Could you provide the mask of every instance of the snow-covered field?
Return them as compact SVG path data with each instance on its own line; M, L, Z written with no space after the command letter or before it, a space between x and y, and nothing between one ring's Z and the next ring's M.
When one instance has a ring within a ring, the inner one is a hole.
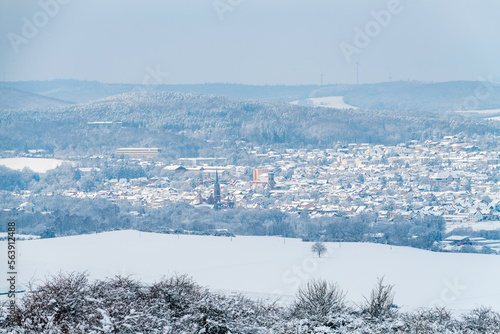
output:
M446 226L446 232L450 232L455 229L460 228L469 228L473 230L473 231L488 230L500 230L500 221L493 221L486 220L477 222L471 223L472 222L455 223L447 223Z
M16 240L25 240L38 239L41 237L36 235L19 234L15 234ZM8 233L6 232L0 232L0 239L7 239L8 235Z
M359 109L356 107L345 103L343 96L331 96L329 97L309 98L304 100L292 101L291 104L308 105L313 106L326 107L340 109Z
M347 300L361 302L364 295L368 295L378 277L384 276L387 283L395 284L396 295L395 302L406 309L439 305L458 311L486 305L500 311L500 256L489 255L446 253L437 253L405 247L393 247L386 245L362 243L327 243L328 254L320 260L310 252L311 243L305 243L297 239L286 239L275 237L248 237L238 236L233 238L208 236L167 235L132 231L119 231L90 235L23 241L17 243L20 283L62 271L88 271L92 278L102 278L117 275L130 275L145 282L151 282L176 273L190 275L200 284L214 290L246 292L258 298L271 294L294 295L299 285L305 283L309 277L320 277L337 282L344 289L348 291ZM6 272L6 250L4 241L0 269Z
M482 110L460 110L455 112L462 113L473 115L480 117L485 117L492 116L487 119L499 120L498 119L498 114L500 114L500 109L486 109Z
M45 173L49 170L54 169L66 161L62 160L52 159L38 158L34 158L19 157L15 158L8 158L0 159L0 164L14 170L21 170L26 167L30 169L35 172L41 173Z
M469 113L486 114L491 114L500 113L500 109L485 109L481 110L460 110L455 112L464 113Z

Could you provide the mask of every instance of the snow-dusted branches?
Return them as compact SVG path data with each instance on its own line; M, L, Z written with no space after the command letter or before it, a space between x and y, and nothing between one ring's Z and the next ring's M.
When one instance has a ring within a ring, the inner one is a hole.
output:
M70 273L55 275L19 299L18 322L8 322L6 304L0 308L0 333L90 333L203 333L212 334L245 333L266 334L319 333L327 334L340 333L500 333L500 315L489 308L477 308L456 319L447 309L424 309L410 313L391 312L393 294L392 287L379 279L367 303L365 311L349 308L344 301L345 293L336 284L321 280L311 280L300 289L295 303L289 307L252 301L241 296L225 296L212 293L199 286L188 276L174 276L150 285L145 285L128 277L118 277L90 282L86 273Z

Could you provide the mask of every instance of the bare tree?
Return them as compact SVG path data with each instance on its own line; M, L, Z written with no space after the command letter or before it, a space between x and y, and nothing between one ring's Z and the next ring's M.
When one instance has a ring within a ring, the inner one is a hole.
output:
M383 283L384 277L377 279L377 284L373 289L369 298L364 297L365 301L364 311L369 314L369 317L379 319L388 316L392 316L394 313L393 305L394 295L393 289L395 285L387 285Z
M321 255L327 252L327 249L323 242L317 242L313 244L311 250L319 256L317 257L321 257Z

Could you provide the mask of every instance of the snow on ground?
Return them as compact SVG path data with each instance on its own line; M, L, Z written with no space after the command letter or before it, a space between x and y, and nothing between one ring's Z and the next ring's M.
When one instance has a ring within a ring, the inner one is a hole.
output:
M15 234L16 241L17 240L25 240L38 239L41 237L36 235L20 234ZM0 232L0 240L5 239L7 239L8 235L8 233L6 232Z
M41 158L34 158L18 157L16 158L6 158L0 159L0 165L3 165L11 169L17 170L21 170L26 167L30 169L35 172L41 173L45 173L49 170L56 168L66 161L62 160Z
M33 278L43 279L48 274L54 274L60 271L88 271L92 278L112 277L116 275L130 275L145 282L152 282L175 273L191 275L200 285L216 290L246 292L259 298L265 294L280 294L292 297L300 284L304 284L309 277L321 277L338 283L341 288L348 291L347 300L359 303L369 294L378 277L384 276L387 283L395 284L396 296L395 303L406 309L433 306L446 306L451 309L461 311L484 304L500 311L500 256L456 253L437 253L405 247L392 247L387 245L363 243L327 243L328 253L325 258L319 259L310 252L311 244L297 239L286 239L275 237L224 237L157 234L133 231L117 231L90 235L23 241L17 242L19 282L25 284ZM0 270L6 271L6 250L0 256Z
M291 104L306 105L314 106L325 107L340 109L360 109L356 107L345 103L343 96L330 96L328 97L310 98L303 100L294 101L290 102Z
M500 221L491 221L485 220L483 221L476 222L472 223L471 222L467 222L457 223L459 222L451 223L447 223L446 226L446 232L448 233L455 229L460 228L469 228L473 230L473 231L488 230L500 230Z
M500 115L500 109L486 109L482 110L460 110L455 112L469 114L478 116L482 117L493 116L498 116L499 113ZM494 119L498 120L498 117L491 117L487 119Z

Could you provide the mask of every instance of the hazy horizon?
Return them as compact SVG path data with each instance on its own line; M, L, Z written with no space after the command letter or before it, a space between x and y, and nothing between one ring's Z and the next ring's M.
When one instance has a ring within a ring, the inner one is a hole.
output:
M311 2L297 1L192 0L188 2L180 0L139 2L132 0L121 1L35 0L19 2L0 0L0 80L21 81L67 79L97 81L107 83L152 84L183 84L228 83L255 85L353 84L357 82L356 69L359 61L359 84L395 81L443 82L454 81L477 81L483 78L500 76L499 44L495 43L500 26L495 14L500 11L500 2L489 0L444 0L437 3L427 0L380 0L351 3L322 0Z
M250 84L238 82L205 82L201 83L171 83L149 84L143 85L153 87L161 85L173 85L171 86L180 85L231 85L254 86L328 86L343 85L350 86L348 85L356 86L356 83L324 83L321 85L318 83L303 83L294 84L282 83L271 83L273 84L258 83ZM410 83L433 84L461 82L491 82L495 84L500 84L500 78L496 77L481 77L485 80L474 79L476 80L462 80L440 81L409 80L396 80L390 81L368 82L364 83L360 82L359 86L366 85L372 85L394 83ZM4 83L42 82L59 81L72 81L95 82L100 84L137 85L144 86L140 83L128 82L117 82L86 79L64 78L52 78L54 79L34 80L8 80ZM0 84L5 81L0 80Z

